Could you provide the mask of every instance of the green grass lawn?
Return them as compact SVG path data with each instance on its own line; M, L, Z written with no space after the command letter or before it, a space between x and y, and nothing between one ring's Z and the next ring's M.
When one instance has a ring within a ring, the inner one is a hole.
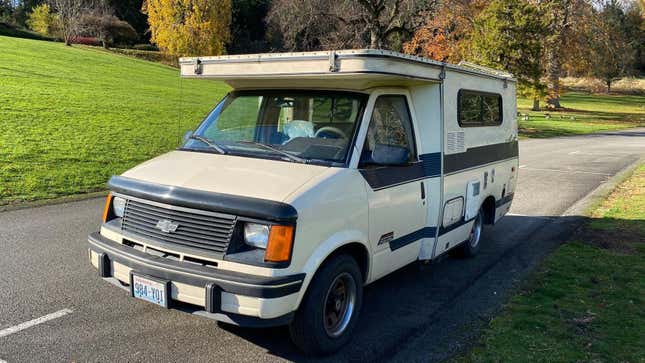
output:
M0 36L0 205L101 190L110 176L121 172L149 158L177 147L183 131L196 126L210 109L227 91L228 87L218 82L195 80L180 80L178 70L162 65L80 46L67 47L60 43L5 37Z
M530 120L523 120L519 117L519 133L521 137L540 138L558 136L566 136L616 130L632 127L645 126L645 96L629 95L614 95L592 94L580 92L567 92L562 95L561 102L565 110L556 112L546 110L538 112L530 111L532 100L522 98L518 98L518 111L523 114L528 114Z
M591 213L591 218L573 241L564 245L548 258L526 286L508 304L501 315L492 321L478 344L469 352L456 361L465 362L645 362L645 165L643 165L605 201Z

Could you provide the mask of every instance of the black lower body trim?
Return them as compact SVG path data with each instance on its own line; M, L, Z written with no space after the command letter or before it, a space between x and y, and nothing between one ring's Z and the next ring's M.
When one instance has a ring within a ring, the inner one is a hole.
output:
M496 208L500 208L499 207L512 201L514 197L514 193L510 193L498 200L497 200L495 204Z
M211 283L217 286L223 291L234 294L263 298L276 298L286 296L300 291L305 275L300 274L278 277L264 277L214 269L214 268L175 261L151 255L112 241L102 236L98 233L93 233L88 237L89 249L109 260L102 263L109 265L108 261L115 261L140 273L204 288ZM101 272L105 275L108 269L104 267Z

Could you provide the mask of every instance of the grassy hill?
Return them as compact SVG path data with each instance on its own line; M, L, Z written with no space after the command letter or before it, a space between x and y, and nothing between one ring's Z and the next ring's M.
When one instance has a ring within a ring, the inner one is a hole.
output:
M40 41L0 36L0 169L0 205L30 200L101 190L110 176L123 171L142 161L176 147L184 130L194 127L209 110L229 89L221 83L195 80L180 80L178 70L162 65L82 47L67 47L60 43Z

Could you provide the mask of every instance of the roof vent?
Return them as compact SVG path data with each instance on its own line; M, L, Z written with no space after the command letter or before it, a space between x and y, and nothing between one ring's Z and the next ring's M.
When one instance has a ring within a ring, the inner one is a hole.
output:
M196 59L195 65L194 68L194 74L199 75L201 75L203 72L203 65L201 60L200 59Z
M339 68L337 63L337 59L338 57L335 51L331 51L329 54L329 71L332 72L338 72Z

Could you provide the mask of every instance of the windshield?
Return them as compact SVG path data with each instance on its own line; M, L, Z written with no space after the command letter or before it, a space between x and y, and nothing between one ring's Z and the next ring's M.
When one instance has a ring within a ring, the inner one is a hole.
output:
M215 107L181 149L210 152L223 150L226 154L273 158L297 162L344 164L358 123L364 106L366 95L343 92L300 91L256 91L252 92L235 92L229 95Z

